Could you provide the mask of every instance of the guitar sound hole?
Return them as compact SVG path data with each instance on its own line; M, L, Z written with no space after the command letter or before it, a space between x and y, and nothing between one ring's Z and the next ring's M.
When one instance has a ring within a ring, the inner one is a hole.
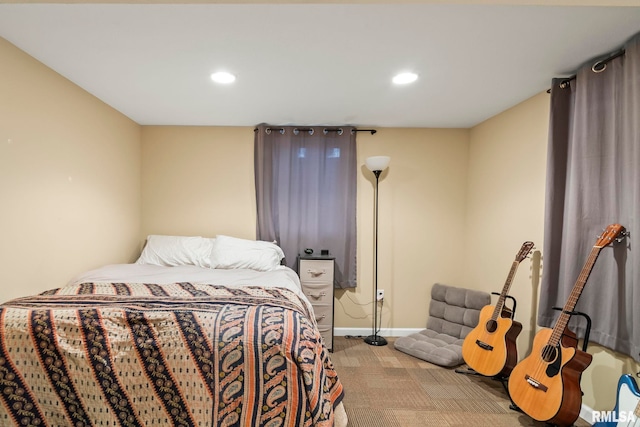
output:
M544 361L548 363L552 363L557 357L557 348L553 346L549 345L545 345L542 350L542 352L541 356Z
M486 330L489 332L495 332L497 329L497 322L494 320L488 320L486 324Z

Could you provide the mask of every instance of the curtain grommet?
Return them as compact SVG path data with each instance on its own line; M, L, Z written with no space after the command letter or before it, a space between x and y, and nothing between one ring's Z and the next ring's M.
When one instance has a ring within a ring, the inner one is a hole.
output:
M599 73L604 72L607 66L606 62L598 61L591 67L593 73Z
M270 135L273 130L278 130L279 133L283 135L285 134L285 129L283 128L275 129L268 127L265 129L265 133L268 135Z

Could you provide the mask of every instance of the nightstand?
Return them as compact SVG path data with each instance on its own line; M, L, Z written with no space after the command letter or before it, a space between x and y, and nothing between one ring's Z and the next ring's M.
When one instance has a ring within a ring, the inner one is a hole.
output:
M333 352L333 332L334 310L334 278L335 258L330 256L324 256L300 255L298 258L298 270L303 292L312 304L318 328L323 338L325 345L329 351Z

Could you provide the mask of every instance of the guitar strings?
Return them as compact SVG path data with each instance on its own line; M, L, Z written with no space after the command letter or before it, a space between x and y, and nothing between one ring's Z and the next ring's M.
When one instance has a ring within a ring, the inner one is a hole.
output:
M540 384L544 379L548 377L546 370L549 365L559 358L562 366L562 337L569 321L570 317L569 313L573 310L584 287L602 247L596 245L592 249L590 254L567 300L559 318L550 335L539 356L536 361L531 377ZM558 371L557 375L561 374Z
M608 242L605 239L605 233L603 233L589 255L587 262L582 270L576 283L573 288L567 301L555 326L550 333L545 331L539 331L534 340L534 348L537 347L537 343L544 339L540 335L549 333L546 344L542 348L539 355L535 357L535 362L532 371L532 378L537 384L529 383L538 390L546 377L547 359L552 363L558 361L559 365L559 369L562 369L562 362L563 350L562 339L567 329L568 322L583 289L585 285L601 249L611 243L613 239L610 231L606 235ZM578 341L577 337L571 337L575 342L575 351L571 358L578 354ZM633 427L640 427L640 418L633 420ZM524 412L528 412L519 403L518 405ZM617 223L618 228L624 230L624 228ZM545 375L541 375L543 370L545 370ZM559 371L555 375L562 375ZM529 382L525 376L525 383ZM544 384L546 388L551 384ZM525 386L526 391L531 389ZM616 235L620 233L619 229L616 233ZM570 351L570 347L567 347L567 351ZM627 423L628 427L632 424ZM538 341L535 340L540 336ZM534 396L528 395L530 398Z

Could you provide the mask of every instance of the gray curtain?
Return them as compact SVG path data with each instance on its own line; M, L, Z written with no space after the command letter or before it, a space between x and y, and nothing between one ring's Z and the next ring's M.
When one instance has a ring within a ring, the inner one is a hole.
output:
M553 327L558 316L552 306L563 307L602 229L617 222L631 233L623 242L602 249L575 309L592 317L591 340L640 361L640 250L633 244L640 236L640 35L636 35L625 46L625 54L606 62L606 69L596 72L591 69L598 60L591 61L578 71L573 80L554 79L551 91L550 131L548 152L543 265L538 321L541 326ZM574 315L569 328L584 336L586 322Z
M330 255L335 257L335 283L337 287L347 288L356 286L356 180L357 176L356 135L354 128L348 126L330 127L270 126L265 124L257 126L255 134L255 180L257 204L257 238L263 240L276 240L285 252L286 264L295 269L297 256L307 248L314 249L314 255L319 255L322 249L328 249Z

